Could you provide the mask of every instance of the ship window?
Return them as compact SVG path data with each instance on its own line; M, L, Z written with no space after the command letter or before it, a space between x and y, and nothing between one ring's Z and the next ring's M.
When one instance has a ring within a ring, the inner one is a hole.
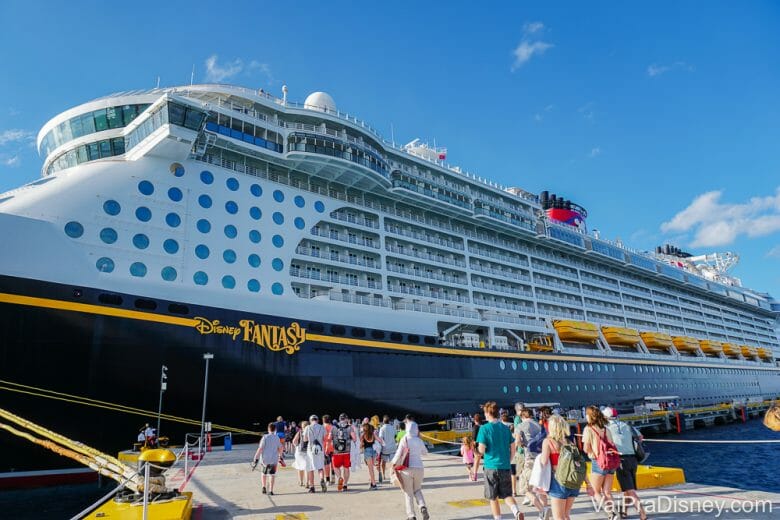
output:
M226 263L230 263L231 264L235 262L236 260L236 255L235 251L230 249L226 249L223 253L223 258Z
M163 247L166 252L170 254L175 254L179 251L179 246L177 241L172 239L166 239L163 244Z
M325 207L323 202L319 201L316 201L314 205L315 210L320 213L322 213L325 211Z
M185 315L189 314L189 308L185 305L181 304L173 303L168 306L168 312L175 314Z
M141 181L138 185L138 188L139 192L143 194L148 196L153 194L154 190L154 187L152 183L148 181L144 180L145 181Z
M96 265L97 268L100 272L109 273L113 271L115 266L113 260L106 257L102 257L97 260Z
M252 184L250 187L250 193L256 197L260 197L262 195L262 191L263 191L261 186L257 184Z
M536 389L537 393L541 393L542 392L542 388L541 385L537 385Z
M538 371L539 370L539 366L538 362L534 361L533 365L534 369L534 370Z
M236 284L235 280L232 276L228 275L224 275L222 279L222 286L227 289L231 289L235 288L235 284Z
M161 271L161 275L164 281L175 281L177 277L177 272L174 267L169 266L165 266Z
M361 328L352 328L351 332L353 337L357 337L362 338L366 336L366 332L365 329Z
M528 365L526 361L524 361L523 360L522 365L523 370L528 370Z
M547 362L544 362L543 366L545 371L549 371L549 366Z
M250 279L247 283L247 287L250 292L259 292L260 290L260 284L258 280L254 279Z
M280 203L284 201L284 196L283 192L279 190L275 190L273 193L273 197L275 201Z
M508 393L508 389L507 386L503 386L502 389L503 393L506 394Z
M519 385L518 387L517 384L514 388L515 393L519 393L520 391Z
M200 244L196 246L195 251L196 256L201 259L205 259L209 257L210 252L208 247L204 244Z
M172 212L167 214L165 219L167 224L171 227L175 227L174 228L179 226L181 222L181 217L177 214Z
M272 293L275 295L282 295L284 291L284 289L281 283L277 282L272 285Z
M593 364L589 363L588 366L589 371L592 372L594 371L594 367Z
M183 106L176 103L168 103L168 111L169 121L173 124L183 126L184 121L185 109Z
M531 393L532 390L530 385L527 385L526 387L526 391L527 393Z
M596 386L597 385L593 384L591 386L592 391L596 391Z
M284 245L284 240L282 236L278 235L274 235L272 238L272 242L275 247L280 248Z
M205 184L209 185L213 183L214 179L213 174L209 171L205 170L201 172L200 177L201 181Z
M332 325L330 328L331 334L342 336L346 333L346 328L340 325Z
M235 178L231 177L226 180L226 185L229 190L233 191L237 191L239 188L239 181Z
M152 218L152 214L150 209L142 206L137 208L135 214L138 220L143 222L147 222Z
M420 337L417 335L407 335L407 341L410 343L418 344L420 340Z
M224 232L227 238L233 239L236 238L237 234L237 229L235 226L231 225L226 225L224 229Z
M194 283L198 285L206 285L208 282L208 277L206 273L202 271L198 271L194 273L193 278Z
M119 214L121 210L121 206L117 201L113 200L108 200L104 202L103 207L104 211L109 215L115 216Z
M147 269L144 263L138 262L134 262L129 268L131 276L138 277L144 277L147 273Z
M236 214L238 211L238 206L236 202L232 201L228 201L227 203L226 201L225 207L226 211L231 214Z
M116 231L112 228L103 228L100 233L100 237L103 242L107 244L112 244L116 242L118 235Z
M106 158L112 156L111 146L111 142L108 140L103 140L98 143L99 147L100 158Z
M385 334L383 331L377 330L372 330L371 333L371 337L374 339L381 340L385 338Z
M281 271L284 267L284 262L279 258L274 258L272 261L272 266L274 270L278 272Z
M252 208L251 206L249 213L251 217L255 220L260 220L262 213L259 207L253 206Z
M566 386L566 391L569 392L571 391L571 387L568 383Z
M248 262L250 266L256 268L260 266L261 262L261 261L260 257L256 254L250 254L248 258Z
M309 332L318 333L323 333L324 331L324 327L322 324L313 322L309 322L308 326L308 330Z
M71 221L66 224L64 229L66 234L72 238L78 238L83 235L84 229L82 225L78 222L74 221Z
M561 386L559 385L558 386L557 384L556 389L559 394L562 390Z
M273 221L278 225L282 225L284 222L284 217L282 213L278 212L274 212L272 216Z
M146 299L135 299L134 306L139 309L150 310L156 310L157 306L156 302Z
M94 118L95 127L96 131L102 131L108 129L108 122L106 117L106 113L105 109L101 109L93 112Z
M403 336L400 333L396 332L391 332L390 337L391 340L399 342L403 340Z
M249 238L251 242L255 243L259 243L261 240L261 235L259 231L255 230L251 230L249 233Z
M86 147L86 149L88 160L95 160L100 158L99 153L99 148L97 143L89 143Z
M198 200L199 204L202 208L207 209L211 207L212 205L212 201L211 197L205 194L203 194L199 196Z
M500 360L499 365L501 370L504 370L506 367L505 362L504 360Z
M304 219L300 217L296 217L294 221L294 224L297 229L302 230L305 228L305 223Z
M517 370L517 363L514 359L511 363L512 368L513 370Z
M122 297L118 295L114 294L109 294L103 293L98 296L99 302L107 304L116 305L122 305L123 301Z
M294 197L294 202L297 207L302 208L305 206L305 201L303 197L299 195L298 195Z

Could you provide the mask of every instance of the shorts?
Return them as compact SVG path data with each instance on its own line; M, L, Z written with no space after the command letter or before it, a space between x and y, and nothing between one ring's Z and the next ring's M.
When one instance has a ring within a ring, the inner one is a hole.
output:
M600 475L608 475L615 474L616 470L613 470L607 471L600 468L595 458L594 458L592 459L591 460L591 472Z
M512 496L511 473L509 469L484 469L484 475L485 479L484 484L484 495L486 499L491 500L503 499Z
M368 448L364 448L364 460L368 463L375 461L376 457L376 453L373 448L374 447L366 447Z
M638 465L638 461L635 455L626 455L621 457L621 465L616 471L616 476L622 490L626 491L637 490L636 479Z
M518 475L517 474L517 465L515 464L510 464L510 471L512 476Z
M384 462L388 462L393 458L394 454L392 453L386 453L388 454L382 453L381 456L381 460Z
M326 466L331 464L332 458L332 454L325 454L324 457L324 465Z
M286 437L286 433L282 431L283 432L277 432L277 437L284 443Z
M277 468L277 464L267 465L263 464L262 467L262 473L266 475L275 475L276 473Z
M349 469L351 466L351 459L349 453L337 453L332 456L331 460L334 468L344 468Z
M564 486L559 483L555 477L555 472L553 471L551 476L550 483L550 488L547 494L553 498L564 500L578 496L580 491L579 489L571 489Z
M473 468L474 464L472 463L464 463L466 467L470 469Z

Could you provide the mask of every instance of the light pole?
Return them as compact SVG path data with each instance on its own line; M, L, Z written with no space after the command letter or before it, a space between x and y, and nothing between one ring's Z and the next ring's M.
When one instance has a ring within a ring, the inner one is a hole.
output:
M160 387L159 402L158 406L157 423L157 439L159 444L160 435L161 415L162 400L164 391L167 389L167 373L168 367L162 364L161 370Z
M202 414L201 427L199 441L199 449L201 458L203 454L205 419L206 407L206 403L208 383L208 376L209 360L213 359L214 355L211 353L206 353L202 355L205 362L205 366L204 389L203 393Z

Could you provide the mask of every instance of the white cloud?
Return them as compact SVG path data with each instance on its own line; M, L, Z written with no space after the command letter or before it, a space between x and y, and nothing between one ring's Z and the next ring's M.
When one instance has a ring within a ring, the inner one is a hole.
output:
M240 73L244 68L243 61L239 58L221 65L218 62L218 56L215 54L205 59L206 73L206 81L222 82Z
M601 150L600 147L595 147L593 148L592 148L589 154L589 158L594 158L600 155L601 154Z
M544 30L545 27L543 23L538 21L536 22L528 22L524 23L523 28L523 32L525 35L529 35L537 33Z
M586 119L593 119L595 114L594 108L595 104L593 102L589 102L577 109L577 111Z
M780 188L772 195L752 198L742 203L721 203L722 191L710 191L697 196L688 207L679 212L670 220L661 224L661 229L664 233L675 232L693 232L693 239L690 244L693 247L708 247L728 245L742 235L749 237L765 236L780 231Z
M11 144L29 142L34 140L34 134L30 131L19 129L11 129L0 132L0 146L3 146Z
M532 58L535 54L540 55L553 46L554 45L548 43L539 41L535 42L530 42L523 39L513 52L515 56L515 60L512 66L512 71L519 69L521 67Z
M766 256L772 258L776 258L780 259L780 245L776 245L767 252Z
M0 159L0 164L10 167L15 167L19 165L21 161L18 154L8 157L3 155Z
M690 65L683 61L677 61L673 63L668 65L651 64L647 67L646 71L648 76L655 77L676 69L684 70L689 72L694 70L694 67Z

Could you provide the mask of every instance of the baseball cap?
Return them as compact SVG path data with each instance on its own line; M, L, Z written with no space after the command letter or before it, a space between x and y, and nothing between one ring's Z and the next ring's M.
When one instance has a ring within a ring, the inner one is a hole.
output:
M309 421L315 421L319 419L317 415L316 414L312 414L309 418Z
M339 416L339 420L341 421L349 419L346 413L341 413Z
M605 417L608 418L614 418L618 415L616 410L610 407L605 407L602 412Z

